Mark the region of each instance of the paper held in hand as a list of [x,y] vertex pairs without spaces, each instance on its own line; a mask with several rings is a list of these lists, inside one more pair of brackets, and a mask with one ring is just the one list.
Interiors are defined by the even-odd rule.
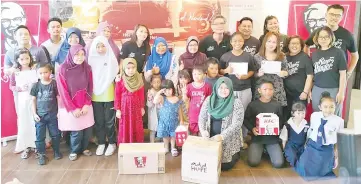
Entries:
[[279,74],[281,71],[281,66],[282,62],[280,61],[262,61],[262,64],[261,68],[263,69],[264,73],[269,74]]
[[230,62],[229,65],[232,69],[232,74],[245,75],[249,74],[248,73],[248,63],[242,62],[240,63]]

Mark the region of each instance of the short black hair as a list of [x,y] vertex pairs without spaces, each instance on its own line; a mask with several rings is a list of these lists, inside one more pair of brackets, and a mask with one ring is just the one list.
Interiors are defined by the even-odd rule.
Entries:
[[62,27],[62,22],[60,18],[56,17],[52,17],[54,18],[50,18],[47,23],[47,27],[49,27],[50,22],[57,21],[55,22],[59,22],[59,23]]
[[167,80],[163,80],[161,84],[161,89],[172,89],[172,95],[175,95],[176,93],[174,83],[173,84],[172,80],[166,79]]
[[295,101],[297,102],[294,102],[291,109],[291,113],[295,113],[297,111],[306,111],[306,107],[304,103],[300,101]]
[[14,31],[15,34],[19,29],[24,29],[28,30],[28,31],[30,35],[30,31],[28,27],[24,25],[19,25]]
[[271,84],[274,88],[274,83],[271,81],[264,78],[262,78],[258,80],[257,85],[259,89],[263,84]]
[[207,58],[206,62],[207,70],[211,64],[216,65],[220,66],[219,65],[219,60],[217,58],[213,57],[208,57],[210,58]]
[[206,70],[204,65],[195,65],[193,68],[192,73],[195,71],[201,71],[202,73],[206,73]]
[[336,101],[333,99],[328,91],[325,91],[321,93],[321,97],[319,101],[319,105],[321,105],[324,100],[330,100],[334,102]]
[[243,17],[239,22],[239,24],[242,24],[243,21],[250,21],[253,25],[253,20],[249,17]]
[[37,70],[41,68],[46,68],[50,71],[53,71],[53,68],[51,64],[47,63],[38,63],[36,66],[36,68]]
[[327,11],[327,12],[331,9],[337,9],[342,10],[342,14],[344,11],[344,7],[339,4],[335,4],[328,6]]

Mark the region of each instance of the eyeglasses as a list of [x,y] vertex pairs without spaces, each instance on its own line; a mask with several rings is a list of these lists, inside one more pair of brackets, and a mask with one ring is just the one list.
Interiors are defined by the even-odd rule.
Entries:
[[328,13],[329,16],[336,18],[341,18],[342,14],[340,14]]
[[330,36],[322,36],[324,37],[320,36],[317,38],[320,40],[329,40],[330,38]]
[[1,22],[2,23],[4,27],[6,27],[11,26],[9,25],[13,23],[13,25],[18,25],[22,23],[24,17],[16,17],[12,19],[2,19]]
[[226,24],[224,22],[220,23],[213,23],[211,24],[217,26],[224,25]]

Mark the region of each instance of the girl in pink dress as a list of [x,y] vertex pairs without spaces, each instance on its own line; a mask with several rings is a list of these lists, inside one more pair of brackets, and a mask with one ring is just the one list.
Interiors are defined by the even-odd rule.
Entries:
[[122,61],[122,76],[120,81],[116,83],[115,96],[115,102],[114,107],[116,110],[116,116],[119,120],[118,144],[123,143],[141,143],[144,141],[143,122],[142,117],[145,113],[144,106],[144,85],[142,77],[140,73],[138,73],[136,60],[132,58],[127,58]]
[[86,60],[84,47],[78,44],[73,46],[72,45],[64,63],[60,66],[60,70],[58,74],[58,80],[57,84],[60,97],[59,108],[59,130],[64,131],[70,131],[70,141],[71,153],[68,158],[73,161],[77,159],[77,154],[82,153],[87,156],[91,156],[93,154],[87,149],[92,130],[92,126],[94,125],[94,120],[92,104],[93,83],[92,78],[91,67],[87,64]]

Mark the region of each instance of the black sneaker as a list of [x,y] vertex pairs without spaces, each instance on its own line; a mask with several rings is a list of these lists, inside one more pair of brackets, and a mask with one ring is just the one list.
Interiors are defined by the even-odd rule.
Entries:
[[63,155],[59,152],[54,152],[54,159],[57,160],[64,158],[63,157]]
[[38,163],[40,165],[45,165],[47,160],[47,158],[45,154],[39,154]]

